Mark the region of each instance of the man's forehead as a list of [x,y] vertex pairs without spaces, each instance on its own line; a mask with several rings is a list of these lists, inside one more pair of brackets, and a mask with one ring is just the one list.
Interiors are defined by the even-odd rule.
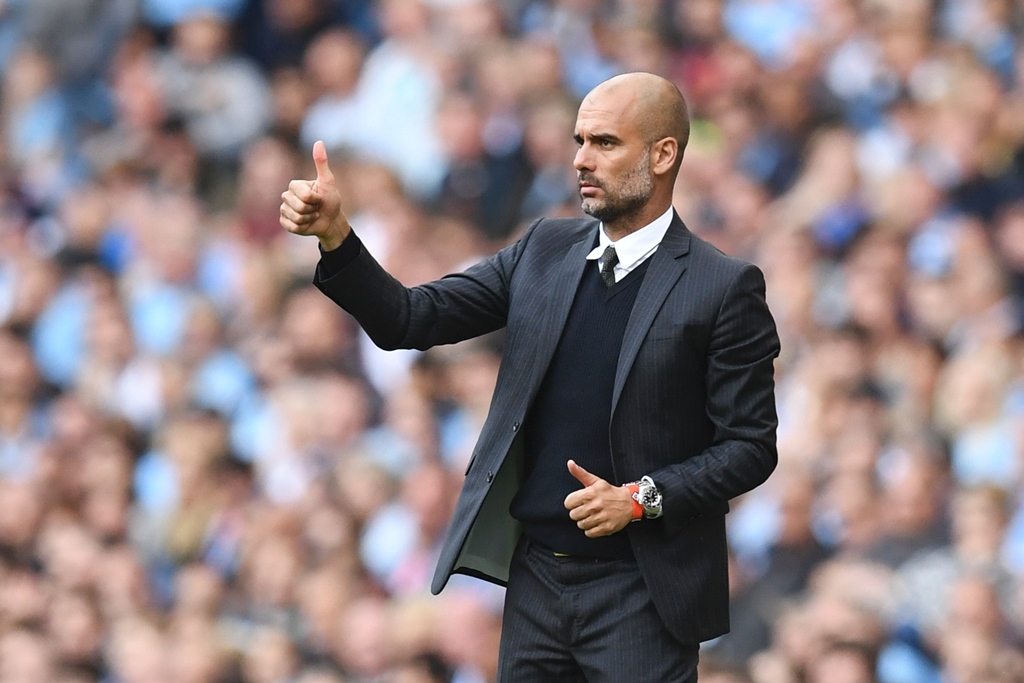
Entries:
[[588,94],[584,99],[579,109],[576,126],[589,125],[613,126],[617,128],[631,128],[635,123],[635,96],[621,88],[610,90],[596,90]]
[[597,87],[585,96],[580,107],[581,113],[585,110],[606,111],[610,113],[624,112],[634,106],[637,101],[637,93],[635,89],[619,83],[610,83],[606,82]]

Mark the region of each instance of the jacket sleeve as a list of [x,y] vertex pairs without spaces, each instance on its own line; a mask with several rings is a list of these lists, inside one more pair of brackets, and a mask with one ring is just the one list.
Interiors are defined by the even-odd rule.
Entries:
[[774,393],[774,360],[781,351],[775,325],[766,303],[764,277],[757,267],[746,264],[727,288],[711,333],[706,366],[707,414],[713,426],[713,444],[701,453],[682,462],[658,470],[650,475],[662,493],[665,524],[669,532],[695,517],[705,514],[725,514],[729,500],[756,487],[766,480],[777,464],[776,434],[777,420]]
[[386,272],[360,243],[356,255],[339,268],[326,268],[322,258],[312,282],[323,292],[356,319],[377,346],[387,350],[410,348],[424,350],[436,345],[454,343],[496,330],[504,326],[508,316],[511,281],[526,244],[537,223],[533,223],[519,241],[460,273],[449,275],[439,280],[408,289]]

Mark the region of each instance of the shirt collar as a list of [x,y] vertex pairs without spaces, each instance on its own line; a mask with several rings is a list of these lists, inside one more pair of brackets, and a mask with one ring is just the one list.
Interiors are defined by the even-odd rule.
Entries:
[[614,242],[606,235],[603,222],[599,231],[599,244],[587,256],[587,260],[599,260],[607,246],[614,245],[619,264],[626,270],[631,269],[654,251],[663,239],[673,219],[673,207],[669,206],[666,212],[647,225],[632,233]]

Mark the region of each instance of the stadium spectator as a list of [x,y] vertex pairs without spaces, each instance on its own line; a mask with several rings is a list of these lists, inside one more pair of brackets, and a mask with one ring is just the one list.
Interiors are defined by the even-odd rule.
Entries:
[[579,97],[600,80],[626,70],[655,70],[681,86],[694,121],[673,204],[692,231],[763,268],[783,347],[776,367],[780,468],[764,487],[732,503],[733,634],[705,646],[700,681],[724,683],[830,681],[1021,683],[1024,636],[1024,210],[1024,63],[1020,46],[1024,9],[1010,0],[460,0],[6,0],[0,6],[0,680],[30,683],[243,683],[286,677],[302,683],[491,683],[502,593],[471,579],[454,581],[439,598],[423,597],[443,527],[493,387],[497,339],[430,353],[384,354],[307,284],[317,255],[276,227],[276,207],[288,178],[309,176],[309,141],[326,138],[352,221],[371,251],[406,285],[434,279],[509,243],[536,215],[578,215],[571,132]]

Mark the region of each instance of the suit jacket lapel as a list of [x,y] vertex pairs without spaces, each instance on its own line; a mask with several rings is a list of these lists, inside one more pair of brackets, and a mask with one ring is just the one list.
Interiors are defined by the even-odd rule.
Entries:
[[592,250],[597,223],[595,222],[594,229],[586,231],[586,235],[569,248],[551,284],[550,297],[543,311],[544,318],[536,346],[536,355],[532,370],[531,381],[528,395],[532,397],[546,371],[562,333],[585,267],[590,262],[586,260],[586,255]]
[[689,250],[691,235],[675,212],[672,222],[656,252],[651,257],[651,261],[642,283],[626,327],[618,360],[612,400],[613,415],[626,379],[650,326],[672,288],[686,268],[685,256]]

